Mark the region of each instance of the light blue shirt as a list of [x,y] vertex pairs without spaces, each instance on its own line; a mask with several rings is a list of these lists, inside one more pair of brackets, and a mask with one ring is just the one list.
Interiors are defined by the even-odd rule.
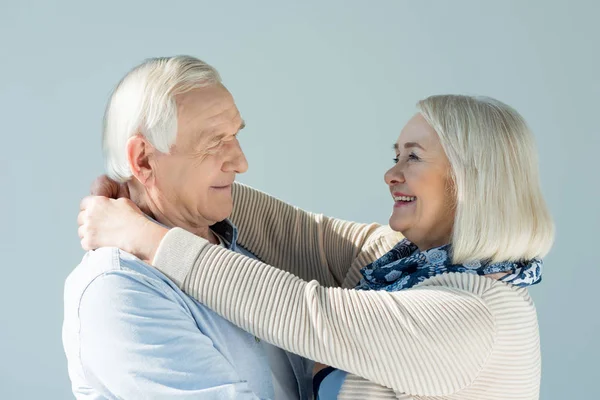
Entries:
[[316,397],[316,400],[322,400],[337,399],[341,390],[341,388],[347,376],[346,372],[338,369],[334,369],[322,380],[318,388],[318,393],[315,393]]
[[[183,292],[164,275],[132,255],[115,248],[103,248],[86,254],[80,264],[68,277],[65,286],[63,340],[73,392],[78,399],[299,399],[309,399],[312,363],[261,341],[222,318]],[[227,220],[212,227],[225,241],[224,245],[232,250],[249,254],[236,244],[237,231]]]

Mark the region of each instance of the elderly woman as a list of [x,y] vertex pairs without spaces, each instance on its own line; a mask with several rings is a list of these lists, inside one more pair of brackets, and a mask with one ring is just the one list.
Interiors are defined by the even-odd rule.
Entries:
[[232,252],[176,227],[170,230],[149,222],[131,202],[84,200],[81,234],[86,248],[116,245],[152,263],[191,295],[242,328],[279,347],[330,366],[318,372],[319,398],[475,399],[479,400],[538,399],[540,376],[539,334],[535,308],[526,288],[541,281],[541,258],[549,251],[553,238],[553,225],[541,192],[533,137],[522,117],[511,107],[490,98],[447,95],[430,97],[418,103],[418,113],[406,124],[394,146],[396,158],[384,177],[394,202],[389,226],[405,238],[384,254],[398,237],[383,227],[348,222],[308,213],[248,187],[236,185],[233,221],[241,230],[240,243],[259,257],[262,262]]

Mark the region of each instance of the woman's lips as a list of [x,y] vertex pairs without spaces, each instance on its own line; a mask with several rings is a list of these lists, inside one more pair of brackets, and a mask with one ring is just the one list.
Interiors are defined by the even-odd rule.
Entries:
[[407,194],[399,192],[394,192],[392,194],[394,201],[394,208],[407,206],[413,204],[416,200],[416,196],[411,196]]

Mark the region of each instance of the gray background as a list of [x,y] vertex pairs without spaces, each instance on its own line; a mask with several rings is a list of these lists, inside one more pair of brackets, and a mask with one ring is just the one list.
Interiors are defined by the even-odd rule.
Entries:
[[147,57],[183,54],[196,55],[219,68],[248,125],[240,137],[251,167],[241,180],[305,208],[352,220],[386,222],[392,205],[382,177],[393,157],[391,146],[403,124],[415,111],[414,103],[424,96],[440,93],[486,94],[515,106],[529,122],[538,139],[543,187],[558,228],[555,247],[547,258],[544,282],[531,290],[539,311],[543,356],[542,399],[589,399],[597,389],[600,359],[598,297],[599,268],[598,153],[600,142],[597,123],[600,103],[599,1],[256,1],[252,2],[156,1],[2,1],[0,7],[0,127],[3,146],[0,155],[2,229],[0,243],[3,258],[0,308],[0,399],[63,399],[71,397],[61,339],[63,281],[82,256],[76,232],[77,205],[94,177],[102,172],[100,133],[102,112],[112,87],[132,67]]

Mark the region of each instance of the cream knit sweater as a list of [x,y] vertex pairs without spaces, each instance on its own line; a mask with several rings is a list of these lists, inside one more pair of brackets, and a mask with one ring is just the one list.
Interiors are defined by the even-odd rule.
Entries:
[[161,243],[154,260],[154,265],[177,283],[183,290],[243,329],[281,348],[349,372],[339,397],[345,399],[453,399],[474,400],[539,399],[540,357],[538,326],[535,308],[526,290],[481,276],[451,273],[431,278],[413,288],[396,292],[350,290],[360,279],[359,270],[388,251],[402,237],[385,227],[344,221],[306,212],[251,188],[239,184],[234,187],[235,209],[231,219],[240,229],[239,243],[259,257],[264,263],[224,249],[179,228],[171,229]]

